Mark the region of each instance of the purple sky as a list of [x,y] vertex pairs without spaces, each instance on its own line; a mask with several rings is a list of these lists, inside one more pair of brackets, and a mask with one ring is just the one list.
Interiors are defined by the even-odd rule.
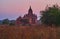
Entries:
[[11,19],[15,19],[20,16],[22,16],[27,13],[28,13],[28,10],[30,6],[31,5],[33,12],[38,15],[39,18],[39,13],[42,9],[43,11],[48,3],[49,6],[51,6],[57,3],[59,5],[60,4],[60,0],[0,0],[0,19],[5,19],[6,18]]

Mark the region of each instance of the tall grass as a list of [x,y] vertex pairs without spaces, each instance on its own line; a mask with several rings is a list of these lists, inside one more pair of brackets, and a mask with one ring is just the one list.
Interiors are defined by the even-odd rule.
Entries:
[[4,26],[0,26],[0,39],[60,39],[60,26],[59,28],[57,27],[58,28],[54,27],[47,27],[43,25],[37,26],[6,26],[2,25]]

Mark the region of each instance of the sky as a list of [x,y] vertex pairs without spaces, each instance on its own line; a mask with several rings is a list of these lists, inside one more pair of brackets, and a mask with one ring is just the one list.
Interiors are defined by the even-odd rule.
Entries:
[[23,16],[23,15],[28,13],[28,10],[31,5],[33,12],[33,13],[37,15],[39,19],[40,11],[41,11],[45,9],[47,5],[50,6],[51,6],[57,3],[60,7],[59,3],[60,5],[60,0],[0,0],[0,20],[5,19],[5,18],[12,19],[12,20],[18,18],[19,16]]

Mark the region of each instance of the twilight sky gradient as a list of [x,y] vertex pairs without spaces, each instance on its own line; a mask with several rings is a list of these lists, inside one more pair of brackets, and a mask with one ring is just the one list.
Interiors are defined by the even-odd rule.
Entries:
[[10,19],[15,19],[20,16],[22,16],[27,13],[28,13],[28,10],[30,6],[30,4],[32,8],[34,13],[38,15],[39,18],[39,13],[42,9],[43,11],[48,3],[49,6],[53,6],[52,5],[57,3],[60,7],[59,3],[60,5],[60,0],[0,0],[0,20],[3,19],[7,18]]

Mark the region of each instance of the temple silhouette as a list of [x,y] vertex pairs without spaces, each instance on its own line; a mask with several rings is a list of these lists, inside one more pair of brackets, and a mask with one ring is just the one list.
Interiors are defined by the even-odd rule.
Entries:
[[17,25],[24,24],[36,24],[37,22],[37,15],[33,14],[33,9],[32,11],[31,5],[28,11],[28,14],[26,14],[22,17],[20,16],[16,19],[16,23]]

